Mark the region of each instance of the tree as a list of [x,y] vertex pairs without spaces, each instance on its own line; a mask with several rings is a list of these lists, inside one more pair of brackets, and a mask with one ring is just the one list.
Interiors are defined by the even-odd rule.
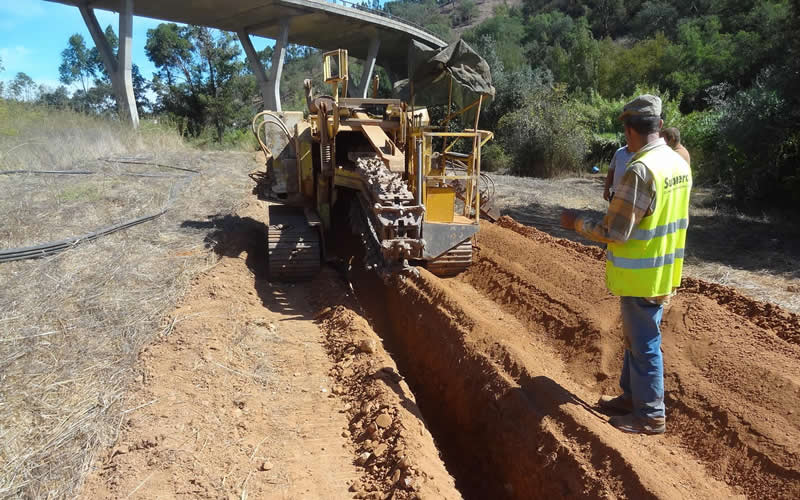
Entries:
[[458,26],[469,24],[474,19],[478,12],[477,6],[474,0],[460,0],[454,12],[455,16],[454,17],[455,24]]
[[9,86],[9,90],[15,99],[25,101],[32,101],[36,96],[36,85],[32,78],[23,72],[19,72],[11,82]]
[[83,36],[77,33],[69,37],[67,48],[62,51],[61,56],[62,61],[59,67],[60,81],[67,85],[80,81],[84,94],[87,92],[89,84],[96,75],[96,61],[91,52],[87,49]]
[[530,64],[526,57],[523,40],[526,34],[524,19],[517,12],[502,6],[496,9],[494,16],[482,22],[464,34],[464,39],[475,46],[481,45],[481,40],[488,36],[493,42],[493,49],[495,54],[503,64],[506,71],[512,72]]
[[668,35],[673,36],[677,28],[679,15],[677,10],[670,2],[663,0],[648,0],[643,4],[641,8],[634,17],[631,24],[631,29],[641,40],[649,37],[660,31]]
[[601,38],[615,34],[620,27],[625,21],[626,11],[623,0],[594,0],[590,2],[591,10],[592,30],[595,37]]
[[[252,111],[241,112],[248,105],[250,96],[255,92],[255,78],[245,73],[244,64],[240,59],[240,50],[234,35],[205,27],[197,26],[179,27],[175,24],[165,23],[154,29],[148,30],[146,48],[147,55],[160,70],[153,80],[153,88],[158,97],[157,109],[181,118],[186,121],[188,134],[199,135],[205,126],[213,126],[216,132],[216,140],[221,141],[226,129],[236,121],[246,122],[239,117],[243,114],[250,115]],[[241,80],[248,77],[247,83]]]
[[188,28],[182,28],[173,23],[161,23],[154,29],[148,29],[145,50],[148,57],[161,72],[168,85],[173,86],[176,74],[182,74],[188,84],[192,85],[191,70],[190,72],[192,45],[188,37]]
[[39,102],[46,105],[56,107],[65,107],[69,106],[70,98],[67,88],[63,85],[61,85],[54,90],[49,89],[42,85],[39,91]]

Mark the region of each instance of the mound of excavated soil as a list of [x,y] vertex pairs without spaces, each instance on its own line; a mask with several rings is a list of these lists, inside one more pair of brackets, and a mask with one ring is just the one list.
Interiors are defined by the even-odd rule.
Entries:
[[[409,382],[460,491],[468,498],[605,497],[715,498],[742,495],[757,498],[797,498],[800,493],[800,378],[800,348],[780,332],[761,326],[777,320],[764,316],[777,307],[747,308],[743,314],[702,285],[679,292],[667,308],[663,322],[667,396],[667,435],[650,437],[623,434],[607,424],[607,416],[593,406],[601,394],[616,394],[623,349],[618,301],[604,289],[604,266],[595,250],[524,227],[507,218],[498,225],[484,224],[478,236],[475,261],[468,271],[453,279],[439,279],[423,270],[418,277],[397,276],[383,289],[368,279],[357,280],[356,289],[387,342]],[[733,290],[722,290],[728,298],[737,296]]]
[[351,438],[356,446],[357,464],[365,470],[365,477],[350,487],[356,497],[404,499],[408,498],[455,499],[461,497],[439,456],[431,435],[426,427],[412,392],[366,319],[351,309],[342,305],[320,311],[318,318],[326,335],[326,345],[335,363],[330,375],[338,382],[334,387],[334,393],[339,394],[345,402],[344,409],[349,418],[350,428],[343,434]]
[[[507,218],[481,226],[473,266],[456,278],[440,279],[426,271],[396,274],[385,282],[369,272],[324,270],[312,283],[279,286],[264,279],[263,206],[232,217],[218,240],[221,262],[198,278],[166,326],[162,338],[141,355],[141,378],[128,396],[118,444],[102,457],[84,492],[88,498],[178,496],[205,498],[600,498],[800,498],[800,350],[797,317],[768,304],[751,301],[726,288],[690,279],[666,308],[663,322],[667,404],[667,434],[659,436],[627,435],[613,428],[594,404],[601,394],[617,394],[623,347],[618,300],[605,290],[602,251],[552,237]],[[338,244],[340,253],[359,252],[358,239]]]
[[[683,292],[691,292],[714,299],[717,303],[724,306],[738,316],[742,316],[762,327],[773,331],[782,338],[796,344],[800,344],[800,315],[786,311],[772,304],[756,300],[745,296],[732,288],[702,280],[684,276],[681,288]],[[605,260],[605,250],[594,246],[588,246],[563,238],[554,238],[546,233],[535,228],[523,225],[508,216],[503,216],[498,220],[497,224],[543,244],[556,244],[573,250],[598,260]]]
[[[669,434],[658,438],[633,437],[615,433],[608,444],[620,454],[631,473],[644,482],[672,477],[664,483],[692,484],[699,474],[727,483],[733,491],[756,497],[797,498],[800,493],[800,349],[796,343],[797,317],[773,306],[749,300],[726,288],[689,279],[689,286],[678,293],[666,310],[663,326]],[[479,234],[477,263],[454,283],[437,285],[456,289],[453,295],[463,300],[459,285],[464,282],[497,305],[481,315],[477,297],[465,310],[465,314],[494,323],[493,337],[506,351],[519,351],[503,364],[517,364],[508,374],[524,387],[526,370],[541,372],[549,367],[566,371],[548,376],[557,385],[591,403],[604,393],[616,393],[622,353],[621,330],[618,305],[605,289],[603,264],[595,259],[594,251],[516,226],[507,219],[500,226],[511,226],[515,232],[486,223]],[[513,336],[493,315],[503,312],[522,323],[524,330]],[[585,425],[584,443],[606,435],[606,430]],[[650,484],[646,489],[659,496],[669,495],[669,484]],[[554,360],[532,358],[532,353],[546,346],[554,355]],[[564,405],[586,416],[590,411],[575,403]],[[652,475],[646,466],[649,461],[659,472]],[[530,392],[532,401],[539,401],[539,392]],[[640,446],[647,446],[646,458],[642,460]],[[694,483],[695,495],[703,491]],[[679,464],[672,457],[682,457]]]
[[193,281],[189,291],[171,315],[159,339],[140,354],[137,379],[126,398],[117,444],[101,454],[83,489],[84,498],[307,498],[311,499],[360,498],[380,499],[461,498],[425,426],[411,391],[365,319],[344,306],[322,308],[321,303],[351,303],[333,271],[326,268],[312,284],[274,284],[267,281],[264,242],[266,204],[253,202],[226,219],[225,230],[213,235],[221,261]]

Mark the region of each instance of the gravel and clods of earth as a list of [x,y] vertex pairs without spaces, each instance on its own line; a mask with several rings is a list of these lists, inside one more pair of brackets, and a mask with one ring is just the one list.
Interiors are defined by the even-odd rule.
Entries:
[[[3,338],[4,381],[32,389],[4,394],[4,434],[3,468],[7,496],[44,497],[79,491],[82,498],[475,498],[799,498],[800,489],[800,318],[791,310],[752,298],[754,294],[690,275],[665,310],[663,325],[668,433],[660,436],[627,435],[615,430],[595,404],[601,394],[616,394],[624,347],[618,302],[604,287],[603,249],[551,235],[531,225],[553,230],[559,207],[588,208],[577,201],[556,201],[568,181],[549,181],[548,197],[513,201],[500,178],[500,193],[510,216],[480,226],[470,269],[453,278],[439,278],[424,270],[398,273],[385,280],[360,269],[359,241],[340,226],[332,262],[311,282],[287,284],[269,282],[266,257],[267,203],[249,192],[247,171],[264,167],[245,157],[225,175],[221,155],[190,159],[203,172],[182,189],[175,210],[155,223],[79,246],[61,255],[6,267],[13,292],[4,297],[17,312],[0,318],[15,329]],[[45,303],[30,292],[51,282]],[[595,193],[597,180],[578,179],[581,189]],[[163,204],[163,190],[149,202]],[[67,405],[55,419],[56,404]]]
[[423,269],[417,274],[399,274],[385,282],[372,273],[332,266],[310,283],[287,285],[267,281],[262,244],[267,205],[255,200],[235,215],[229,229],[217,234],[220,263],[196,279],[173,316],[175,328],[142,355],[142,377],[125,406],[136,409],[123,420],[119,443],[99,462],[86,490],[87,497],[190,493],[197,497],[332,498],[533,498],[537,497],[796,498],[800,493],[800,380],[800,320],[792,313],[758,303],[729,288],[694,280],[670,302],[664,317],[668,433],[662,436],[625,435],[607,424],[608,417],[594,405],[601,394],[616,393],[623,348],[617,300],[604,289],[602,251],[549,235],[504,216],[497,224],[484,223],[478,236],[474,264],[457,278],[439,279]]

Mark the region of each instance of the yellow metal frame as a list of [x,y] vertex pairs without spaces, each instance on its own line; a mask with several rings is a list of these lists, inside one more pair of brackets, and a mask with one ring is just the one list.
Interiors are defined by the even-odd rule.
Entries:
[[[479,223],[480,213],[480,196],[479,189],[481,154],[482,147],[493,138],[493,132],[477,129],[483,99],[482,95],[472,103],[455,112],[451,112],[452,106],[452,76],[448,101],[448,113],[443,124],[445,128],[450,120],[470,110],[477,107],[474,126],[461,132],[434,131],[429,128],[421,127],[413,127],[410,136],[410,144],[417,140],[423,140],[423,162],[422,203],[428,206],[427,192],[429,182],[434,182],[438,186],[453,180],[461,180],[466,181],[463,216],[468,218],[473,223]],[[456,158],[465,165],[467,170],[466,174],[458,175],[447,175],[446,170],[446,161],[448,157],[456,159],[455,155],[451,153],[453,148],[461,139],[472,139],[472,146],[469,154],[463,157]],[[435,168],[432,164],[433,148],[433,140],[438,137],[443,139],[441,164]],[[416,178],[417,174],[414,168],[416,164],[415,149],[410,147],[406,149],[412,152],[412,160],[409,164],[411,176],[413,180],[412,185],[416,185]],[[436,207],[437,214],[441,211],[441,207]],[[474,219],[470,217],[474,209]]]
[[[348,66],[348,51],[345,49],[339,49],[323,53],[323,73],[324,81],[332,86],[332,94],[337,102],[339,98],[339,87],[342,83],[342,97],[346,97],[349,77]],[[338,71],[336,75],[333,75],[331,62],[334,57],[336,58]]]
[[[453,180],[466,180],[465,202],[463,216],[469,217],[473,210],[476,211],[472,221],[478,224],[480,215],[480,204],[479,189],[481,148],[491,137],[491,133],[486,131],[442,132],[425,131],[424,129],[417,129],[410,134],[413,139],[421,139],[423,143],[423,169],[424,173],[423,184],[423,203],[427,204],[427,193],[429,181],[434,181],[438,184]],[[462,138],[473,139],[473,149],[464,162],[467,168],[467,173],[460,175],[449,175],[441,168],[436,168],[437,173],[433,173],[432,160],[433,152],[433,141],[436,137],[456,139],[453,143]]]

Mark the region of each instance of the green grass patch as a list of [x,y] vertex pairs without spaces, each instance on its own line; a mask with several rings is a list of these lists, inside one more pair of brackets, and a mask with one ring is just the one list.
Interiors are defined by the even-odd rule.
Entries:
[[79,184],[81,185],[70,186],[62,190],[58,195],[58,199],[63,202],[73,202],[77,201],[84,202],[95,202],[102,199],[102,195],[97,186],[85,184]]

